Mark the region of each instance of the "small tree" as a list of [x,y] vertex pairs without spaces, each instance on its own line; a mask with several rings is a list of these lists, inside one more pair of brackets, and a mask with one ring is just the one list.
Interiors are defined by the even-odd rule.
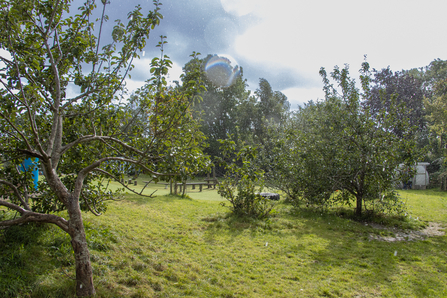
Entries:
[[[362,66],[360,78],[363,92],[358,91],[354,80],[349,77],[348,66],[341,70],[337,66],[330,75],[337,85],[332,85],[325,70],[321,69],[320,73],[323,79],[326,96],[324,101],[306,105],[295,114],[291,123],[283,133],[284,138],[277,147],[273,162],[278,168],[275,175],[270,175],[291,197],[296,202],[303,200],[308,204],[327,206],[337,201],[349,204],[354,200],[356,215],[361,215],[366,203],[380,203],[384,206],[396,206],[398,199],[393,190],[400,179],[398,170],[400,162],[409,166],[414,165],[417,157],[416,143],[410,126],[397,118],[399,107],[391,103],[389,111],[382,110],[373,117],[368,110],[361,105],[361,100],[370,97],[370,80],[369,65],[365,62]],[[402,133],[399,138],[395,133],[396,129]]]
[[229,201],[231,205],[231,209],[233,213],[239,216],[246,216],[263,219],[269,216],[274,206],[270,200],[261,196],[260,193],[264,186],[263,171],[256,167],[254,161],[256,158],[257,152],[256,148],[249,146],[244,146],[240,151],[235,154],[236,144],[230,137],[225,140],[220,140],[222,153],[224,157],[219,161],[226,171],[224,178],[218,185],[218,193]]
[[[138,92],[134,102],[138,113],[133,113],[122,103],[125,78],[132,67],[132,61],[145,46],[151,30],[158,25],[162,17],[158,1],[154,0],[155,9],[144,17],[139,6],[128,14],[127,25],[117,20],[113,30],[111,43],[102,46],[99,40],[107,17],[104,13],[108,1],[101,1],[104,9],[96,29],[90,19],[96,6],[95,1],[87,1],[76,15],[67,16],[70,1],[20,1],[12,0],[0,3],[0,22],[4,29],[0,33],[0,47],[11,55],[1,57],[0,82],[0,153],[3,160],[0,178],[0,205],[20,215],[0,222],[0,226],[5,227],[31,222],[54,223],[70,236],[75,258],[76,274],[76,291],[78,296],[89,296],[95,293],[92,270],[81,211],[89,210],[98,216],[105,209],[104,200],[115,197],[100,183],[104,179],[119,179],[123,172],[136,167],[158,178],[166,178],[178,174],[180,169],[204,166],[206,161],[201,152],[202,137],[190,112],[189,105],[201,89],[200,84],[193,82],[185,84],[182,90],[167,87],[165,77],[171,64],[167,56],[153,59],[151,71],[153,78]],[[35,191],[28,171],[20,171],[17,166],[26,158],[38,158],[44,177]],[[79,94],[70,98],[68,92],[70,86],[78,86]],[[65,209],[68,219],[53,213]]]

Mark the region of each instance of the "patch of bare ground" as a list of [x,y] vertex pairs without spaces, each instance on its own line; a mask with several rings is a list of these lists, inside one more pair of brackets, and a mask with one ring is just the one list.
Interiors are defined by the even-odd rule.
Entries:
[[434,222],[430,222],[426,228],[422,230],[403,230],[395,227],[391,228],[376,224],[369,223],[368,225],[375,229],[379,229],[386,230],[391,232],[392,236],[388,235],[387,236],[375,234],[369,234],[369,240],[374,240],[391,242],[402,241],[409,241],[424,240],[429,237],[440,236],[445,235],[444,227],[439,223]]

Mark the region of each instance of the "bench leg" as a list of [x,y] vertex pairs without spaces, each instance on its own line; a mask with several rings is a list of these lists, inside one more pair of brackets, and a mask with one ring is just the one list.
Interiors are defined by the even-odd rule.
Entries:
[[201,184],[199,185],[200,191],[201,193],[202,191],[202,185]]
[[193,191],[195,189],[195,185],[193,183],[192,187]]

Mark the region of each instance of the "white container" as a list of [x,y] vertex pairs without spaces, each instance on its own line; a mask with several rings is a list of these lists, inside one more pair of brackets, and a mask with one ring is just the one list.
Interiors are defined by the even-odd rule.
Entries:
[[417,163],[416,170],[417,168],[417,172],[413,178],[413,189],[426,189],[429,183],[429,175],[426,169],[426,167],[430,164],[426,162],[419,162],[421,163]]
[[[420,162],[415,165],[416,171],[416,172],[413,178],[411,179],[412,183],[412,189],[426,189],[429,183],[429,175],[426,169],[426,167],[431,163],[425,162]],[[404,168],[404,164],[400,164],[399,167],[400,169]],[[400,186],[403,187],[403,185]]]

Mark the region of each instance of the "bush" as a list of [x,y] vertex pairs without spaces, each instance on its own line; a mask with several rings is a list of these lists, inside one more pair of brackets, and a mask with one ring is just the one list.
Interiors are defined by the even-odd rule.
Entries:
[[265,218],[269,217],[274,205],[270,200],[263,197],[259,194],[262,190],[264,183],[263,176],[264,172],[256,167],[253,162],[256,157],[257,152],[256,148],[249,146],[245,146],[234,156],[235,146],[235,142],[228,139],[218,141],[222,144],[220,148],[223,152],[224,159],[220,159],[220,165],[224,167],[226,171],[224,179],[218,186],[218,193],[229,201],[231,205],[230,208],[234,214],[241,216],[247,216],[257,218]]

